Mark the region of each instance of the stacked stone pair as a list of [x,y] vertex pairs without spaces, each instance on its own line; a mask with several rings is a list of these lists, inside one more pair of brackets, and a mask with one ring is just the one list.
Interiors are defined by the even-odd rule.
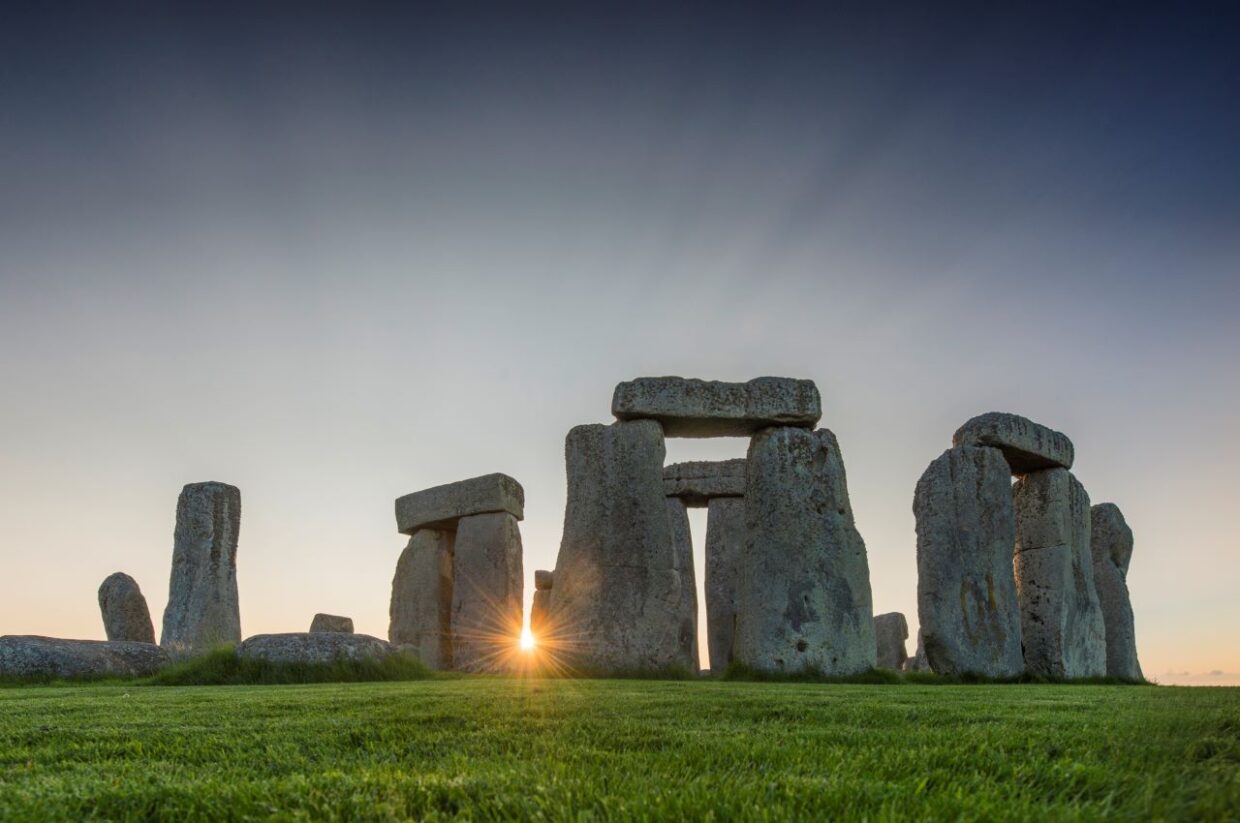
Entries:
[[[553,631],[552,646],[584,667],[610,670],[697,669],[696,592],[686,505],[707,505],[714,527],[708,527],[707,593],[712,667],[733,661],[762,670],[849,673],[874,666],[875,644],[866,551],[853,522],[838,444],[829,430],[811,430],[821,416],[819,394],[812,381],[762,377],[742,384],[668,378],[643,378],[618,385],[613,398],[614,424],[578,426],[566,438],[568,489],[564,531],[546,618]],[[740,464],[664,466],[665,437],[750,436],[742,488],[736,482]]]
[[[971,673],[1005,679],[1027,673],[1050,678],[1117,677],[1140,680],[1125,578],[1131,548],[1130,531],[1127,551],[1102,552],[1103,530],[1094,546],[1088,493],[1071,472],[1075,448],[1066,436],[1014,414],[990,413],[971,419],[954,434],[952,447],[931,463],[918,482],[913,505],[917,523],[918,600],[922,648],[931,668],[937,673]],[[1100,553],[1123,558],[1122,570],[1114,561],[1102,570],[1109,580],[1105,605],[1100,599],[1094,571]],[[1108,636],[1125,637],[1123,652],[1108,653]],[[1117,507],[1098,506],[1100,522],[1119,515]],[[1116,528],[1111,543],[1122,542],[1122,531]]]
[[397,530],[411,537],[397,564],[391,597],[389,639],[393,645],[413,652],[427,665],[440,670],[491,671],[505,669],[520,630],[522,614],[522,546],[518,522],[523,519],[524,491],[518,482],[506,475],[497,473],[419,491],[396,499]]

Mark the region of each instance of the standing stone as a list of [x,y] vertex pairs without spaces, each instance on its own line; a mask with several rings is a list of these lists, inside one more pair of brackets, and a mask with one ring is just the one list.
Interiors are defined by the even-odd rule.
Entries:
[[1105,625],[1094,582],[1091,543],[1090,502],[1084,487],[1065,469],[1059,468],[1025,473],[1012,489],[1016,519],[1015,574],[1022,619],[1022,636],[1026,669],[1031,674],[1054,679],[1104,676],[1106,672],[1106,648]]
[[452,584],[451,628],[454,669],[461,671],[499,671],[510,664],[521,633],[523,614],[523,563],[521,538],[517,518],[508,512],[494,512],[464,517],[458,522],[453,554],[454,580]]
[[995,448],[966,446],[949,449],[931,463],[917,483],[913,508],[916,519],[918,576],[918,612],[925,652],[934,671],[941,674],[971,673],[996,678],[1017,677],[1024,671],[1021,644],[1021,615],[1014,577],[1012,556],[1015,534],[1010,468],[1001,453]]
[[550,604],[553,588],[553,573],[548,570],[536,570],[535,575],[535,591],[532,602],[529,622],[531,634],[538,640],[554,640],[554,632],[550,631],[547,619],[550,609]]
[[874,616],[875,625],[877,656],[877,668],[900,671],[908,658],[905,645],[908,635],[908,626],[904,614],[897,612]]
[[215,481],[185,485],[178,502],[173,557],[168,604],[164,613],[161,646],[180,651],[205,651],[219,644],[240,642],[241,638],[236,570],[236,562],[241,504],[239,488]]
[[779,672],[817,671],[829,675],[846,675],[871,669],[876,663],[876,645],[868,567],[864,542],[856,529],[847,490],[844,466],[836,438],[830,431],[780,427],[763,430],[753,437],[749,449],[745,499],[747,538],[737,590],[737,618],[733,659],[754,669]]
[[664,437],[661,426],[650,419],[604,425],[577,426],[566,437],[567,496],[563,535],[554,576],[554,591],[549,618],[560,638],[554,651],[571,665],[604,670],[656,670],[674,666],[695,671],[696,614],[691,604],[684,602],[686,589],[663,488]]
[[668,437],[699,437],[746,436],[770,426],[798,426],[810,428],[821,418],[821,399],[814,381],[775,377],[760,377],[744,383],[735,383],[671,377],[644,377],[618,384],[613,395],[612,412],[618,420],[652,420],[660,423]]
[[450,623],[451,619],[453,576],[453,533],[432,529],[420,529],[413,534],[398,561],[393,583],[390,613],[389,640],[391,644],[416,655],[428,666],[435,669],[450,669],[453,659]]
[[116,572],[105,579],[98,590],[98,599],[104,624],[106,636],[109,641],[133,641],[154,644],[155,640],[153,625],[146,601],[136,581],[127,574]]
[[731,662],[737,609],[737,579],[746,537],[744,499],[739,497],[719,497],[709,500],[705,544],[705,590],[708,648],[711,671],[724,671]]
[[323,613],[317,613],[312,620],[309,633],[335,633],[350,634],[354,633],[354,626],[351,618]]
[[1091,549],[1095,584],[1105,624],[1106,646],[1106,667],[1108,676],[1127,680],[1140,681],[1144,679],[1138,659],[1136,646],[1134,620],[1126,579],[1133,548],[1133,534],[1119,508],[1110,502],[1091,507]]

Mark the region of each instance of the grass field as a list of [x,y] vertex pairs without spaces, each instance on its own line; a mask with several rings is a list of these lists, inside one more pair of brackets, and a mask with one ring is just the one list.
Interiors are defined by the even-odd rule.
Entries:
[[1235,819],[1240,813],[1240,689],[1038,685],[890,686],[701,681],[519,680],[476,678],[408,682],[272,686],[176,687],[92,685],[0,689],[0,820],[105,819],[426,819],[462,815],[477,819],[883,819],[913,817],[992,819],[1158,818]]

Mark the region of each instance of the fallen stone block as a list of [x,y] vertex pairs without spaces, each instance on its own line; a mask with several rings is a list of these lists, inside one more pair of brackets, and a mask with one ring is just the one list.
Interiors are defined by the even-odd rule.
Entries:
[[1054,468],[1071,468],[1074,458],[1074,446],[1066,435],[1016,414],[996,412],[990,412],[970,419],[956,431],[953,437],[953,446],[985,446],[1000,449],[1014,474],[1022,474],[1032,471]]
[[1091,543],[1090,501],[1084,487],[1064,468],[1028,472],[1012,487],[1016,526],[1014,570],[1022,621],[1021,630],[1026,670],[1032,675],[1066,679],[1104,676],[1106,672],[1106,647],[1105,624],[1094,582]]
[[309,633],[285,633],[256,635],[245,640],[238,648],[239,659],[279,664],[328,664],[342,660],[354,661],[377,660],[389,655],[393,650],[388,642],[370,635],[338,632],[313,632]]
[[106,641],[63,639],[29,635],[9,635],[0,637],[0,676],[19,678],[44,678],[93,679],[109,677],[145,677],[153,674],[170,661],[168,651],[152,643],[129,641]]
[[875,625],[877,661],[875,667],[895,671],[901,671],[907,659],[905,644],[909,634],[907,622],[904,615],[898,612],[875,615]]
[[515,479],[503,474],[495,473],[483,476],[430,488],[402,496],[394,502],[398,532],[410,535],[421,528],[455,531],[457,521],[463,517],[494,512],[506,512],[519,520],[523,519],[524,491]]
[[733,660],[762,671],[795,673],[808,670],[830,675],[848,675],[872,669],[876,661],[876,644],[866,547],[856,528],[849,499],[843,461],[836,438],[830,431],[781,427],[764,429],[752,438],[748,454],[748,481],[745,494],[747,538],[737,585],[737,613]]
[[745,460],[741,458],[724,461],[693,461],[667,465],[663,471],[664,493],[669,497],[679,498],[686,506],[706,507],[711,499],[743,496],[745,484]]
[[178,500],[173,558],[168,603],[163,616],[163,626],[160,645],[179,652],[205,651],[220,644],[237,643],[241,638],[236,570],[236,564],[241,502],[239,488],[215,481],[185,485]]
[[923,648],[934,671],[941,674],[971,673],[996,678],[1018,677],[1024,670],[1021,641],[1021,615],[1013,571],[1015,529],[1010,468],[1000,452],[995,448],[965,446],[948,449],[928,466],[917,483],[913,506],[917,532],[918,612]]
[[1126,577],[1133,550],[1133,534],[1119,508],[1110,502],[1091,507],[1091,550],[1094,572],[1094,580],[1104,620],[1106,640],[1106,667],[1108,676],[1135,681],[1144,680],[1137,653],[1134,618]]
[[116,572],[105,579],[98,590],[98,598],[107,639],[111,641],[131,641],[152,644],[156,642],[153,626],[147,603],[136,581],[127,574]]
[[354,632],[354,626],[352,618],[322,613],[318,613],[313,617],[309,632],[314,633],[341,633],[350,634]]
[[774,377],[760,377],[742,384],[671,377],[644,377],[618,384],[613,395],[612,412],[618,420],[648,419],[659,422],[668,437],[700,437],[747,436],[761,429],[774,426],[813,427],[821,417],[821,399],[813,381]]

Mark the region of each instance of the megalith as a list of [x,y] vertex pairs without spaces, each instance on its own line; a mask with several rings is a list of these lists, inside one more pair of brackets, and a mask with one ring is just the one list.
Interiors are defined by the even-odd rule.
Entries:
[[674,667],[696,671],[696,604],[686,598],[683,563],[663,487],[664,435],[660,424],[651,419],[574,427],[566,437],[567,496],[562,540],[554,574],[554,594],[548,619],[562,635],[553,651],[571,665],[600,670],[651,670]]
[[147,603],[136,581],[130,576],[121,572],[116,572],[105,579],[98,590],[98,597],[107,641],[134,641],[152,644],[156,643],[153,625]]
[[241,642],[236,566],[241,501],[239,488],[219,482],[187,484],[179,495],[168,603],[164,613],[161,646],[178,651],[204,651],[219,644]]
[[1021,614],[1021,630],[1026,670],[1032,675],[1053,678],[1080,678],[1102,676],[1106,674],[1106,643],[1104,619],[1094,584],[1089,497],[1082,485],[1066,468],[1032,471],[1021,476],[1012,489],[1016,523],[1014,571]]
[[398,560],[393,581],[390,609],[389,641],[392,645],[414,654],[433,669],[451,669],[453,657],[450,623],[453,598],[453,533],[424,527],[415,531]]
[[879,614],[874,617],[876,639],[877,667],[894,671],[901,671],[908,657],[905,645],[909,632],[905,616],[898,612]]
[[460,671],[495,671],[506,667],[520,635],[523,616],[523,564],[521,535],[516,517],[505,510],[462,517],[458,522],[454,545],[451,620],[453,668]]
[[309,629],[309,633],[317,634],[322,633],[329,633],[350,634],[354,633],[354,625],[352,619],[347,617],[322,613],[316,613]]
[[1095,585],[1104,620],[1106,641],[1106,672],[1108,676],[1128,680],[1139,681],[1144,679],[1137,655],[1134,620],[1126,579],[1133,548],[1133,534],[1119,508],[1113,503],[1103,503],[1091,507],[1091,550]]
[[924,652],[935,672],[942,674],[972,673],[995,678],[1018,677],[1024,670],[1021,643],[1021,614],[1013,572],[1015,529],[1010,468],[1000,451],[991,447],[958,446],[944,452],[929,465],[917,483],[913,507],[916,520],[918,580],[918,615]]
[[737,610],[737,579],[746,538],[745,519],[745,505],[743,497],[716,497],[709,500],[705,541],[705,570],[704,591],[707,619],[707,636],[710,667],[714,672],[724,671],[731,662]]
[[745,502],[747,536],[737,588],[737,613],[733,660],[758,670],[792,672],[808,670],[830,675],[845,675],[871,669],[876,663],[876,645],[868,567],[864,542],[856,529],[848,496],[844,465],[835,436],[829,431],[774,426],[754,434],[748,451]]

